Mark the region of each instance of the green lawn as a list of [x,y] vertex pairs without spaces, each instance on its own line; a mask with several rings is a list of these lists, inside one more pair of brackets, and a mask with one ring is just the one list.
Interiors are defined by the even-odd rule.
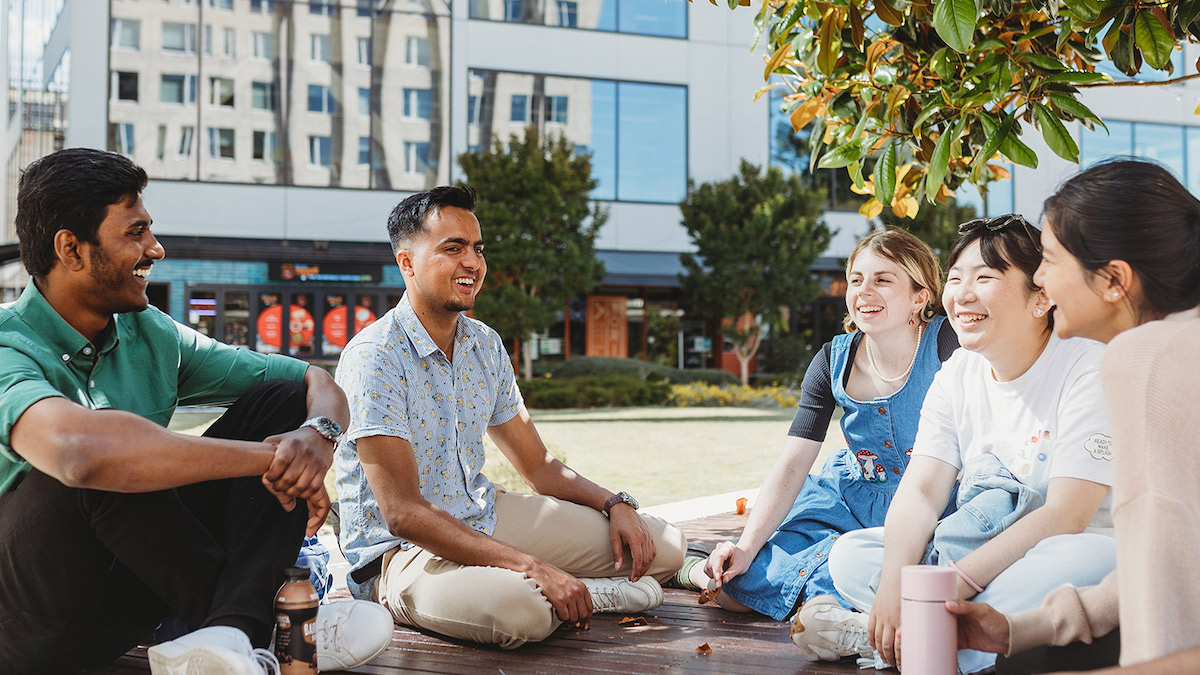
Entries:
[[[646,506],[759,487],[780,452],[794,411],[739,408],[700,408],[648,407],[619,409],[531,411],[539,433],[551,451],[579,473],[607,488],[628,491]],[[489,441],[485,474],[513,491],[529,491],[509,463]],[[199,434],[215,416],[215,412],[182,410],[172,419],[170,429]],[[813,468],[819,468],[827,453],[844,446],[836,415],[821,454]]]

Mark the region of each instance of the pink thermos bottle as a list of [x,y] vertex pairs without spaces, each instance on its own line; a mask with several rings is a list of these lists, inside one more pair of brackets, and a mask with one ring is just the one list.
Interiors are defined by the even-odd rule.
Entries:
[[901,659],[903,672],[915,675],[957,675],[957,629],[955,616],[946,609],[944,602],[957,599],[957,574],[950,568],[924,565],[909,565],[901,569]]

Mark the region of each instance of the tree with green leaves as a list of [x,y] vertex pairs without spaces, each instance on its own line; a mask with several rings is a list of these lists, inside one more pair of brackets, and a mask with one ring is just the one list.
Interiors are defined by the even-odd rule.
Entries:
[[808,302],[817,296],[821,288],[809,272],[811,265],[828,246],[834,233],[822,221],[825,191],[808,186],[799,175],[786,176],[775,166],[763,172],[756,166],[743,160],[736,175],[725,181],[696,185],[690,182],[687,195],[681,204],[682,223],[697,251],[680,256],[686,272],[680,279],[696,310],[714,318],[726,320],[721,332],[733,342],[743,384],[748,383],[750,362],[756,354],[766,325],[783,329],[781,307]]
[[[921,201],[944,202],[965,181],[981,186],[1009,176],[1000,159],[1031,167],[1037,167],[1039,157],[1021,138],[1031,126],[1055,154],[1077,162],[1079,150],[1066,124],[1077,120],[1090,129],[1104,122],[1079,100],[1082,88],[1159,85],[1200,77],[1195,73],[1157,82],[1115,81],[1095,68],[1105,57],[1129,77],[1146,68],[1172,73],[1171,55],[1181,42],[1200,41],[1200,0],[1129,1],[1118,0],[764,0],[757,16],[755,46],[765,33],[770,54],[763,74],[768,86],[788,86],[785,106],[797,131],[812,123],[810,158],[816,168],[845,168],[855,184],[873,194],[860,211],[871,218],[888,204],[902,217],[917,213]],[[869,177],[862,174],[865,159],[877,158]],[[732,7],[750,0],[728,0]]]
[[[598,183],[591,177],[590,156],[577,154],[573,144],[560,135],[542,136],[534,126],[528,127],[523,137],[511,136],[505,144],[498,136],[488,151],[459,155],[458,162],[466,176],[466,183],[475,189],[480,200],[475,213],[482,227],[488,271],[483,290],[477,298],[473,314],[503,335],[523,342],[548,329],[568,300],[592,290],[603,276],[603,265],[595,256],[594,242],[599,229],[607,221],[607,211],[592,201],[589,195]],[[533,370],[528,350],[524,359],[524,377],[529,380]]]

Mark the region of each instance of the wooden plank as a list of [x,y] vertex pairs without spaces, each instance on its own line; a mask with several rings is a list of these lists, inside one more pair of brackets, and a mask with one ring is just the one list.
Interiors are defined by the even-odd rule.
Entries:
[[[510,650],[467,643],[397,625],[391,646],[378,659],[351,672],[381,675],[399,673],[451,673],[468,675],[505,673],[611,675],[615,673],[697,673],[763,675],[794,673],[801,675],[843,675],[860,672],[852,661],[825,663],[812,660],[791,644],[787,624],[757,614],[728,612],[712,604],[699,605],[697,593],[667,588],[663,605],[643,615],[648,624],[631,628],[619,625],[620,615],[594,615],[587,631],[563,629],[541,643]],[[747,518],[730,513],[679,524],[692,543],[699,543],[709,549],[719,541],[738,537]],[[137,648],[108,667],[84,672],[109,675],[148,672],[145,648]],[[713,653],[700,655],[695,649],[706,642]]]

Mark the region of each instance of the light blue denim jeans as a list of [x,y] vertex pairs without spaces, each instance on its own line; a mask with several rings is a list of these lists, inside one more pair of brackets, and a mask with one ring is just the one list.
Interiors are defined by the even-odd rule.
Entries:
[[[1115,568],[1115,541],[1111,536],[1090,533],[1055,535],[1041,541],[994,579],[972,600],[985,603],[1006,614],[1034,608],[1054,589],[1066,583],[1081,587],[1097,584]],[[965,472],[959,492],[959,510],[940,521],[922,564],[948,564],[948,560],[958,560],[1001,532],[1022,516],[1041,505],[1042,496],[1020,484],[1001,465],[999,470],[985,460],[973,466],[971,475]],[[880,581],[884,547],[884,528],[871,528],[848,533],[839,538],[829,554],[828,566],[835,587],[844,600],[860,612],[869,613]],[[959,653],[959,672],[967,675],[984,670],[995,664],[996,654],[961,649]]]

